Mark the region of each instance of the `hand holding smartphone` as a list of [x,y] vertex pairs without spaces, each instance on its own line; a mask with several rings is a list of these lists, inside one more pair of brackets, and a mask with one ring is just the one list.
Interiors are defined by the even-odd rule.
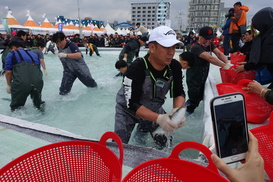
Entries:
[[228,94],[215,97],[211,101],[211,113],[213,125],[215,141],[216,151],[218,156],[224,161],[228,164],[229,163],[237,162],[245,159],[245,154],[248,150],[248,132],[246,115],[245,106],[244,96],[240,93],[231,93],[233,94]]

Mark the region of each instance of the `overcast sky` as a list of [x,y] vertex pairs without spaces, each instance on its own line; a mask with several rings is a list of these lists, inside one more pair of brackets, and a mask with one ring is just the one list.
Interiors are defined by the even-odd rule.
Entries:
[[[78,15],[78,11],[77,0],[65,0],[61,1],[53,0],[35,0],[37,1],[29,0],[1,0],[0,5],[0,17],[5,18],[7,14],[6,6],[12,11],[13,15],[19,23],[24,24],[27,19],[27,10],[29,10],[31,16],[36,23],[43,22],[43,14],[45,13],[50,22],[55,22],[55,18],[59,15],[63,15],[67,18],[73,19],[77,19]],[[114,21],[118,21],[119,23],[125,21],[130,20],[131,16],[130,11],[131,3],[138,2],[156,2],[156,0],[79,0],[80,16],[81,18],[88,17],[98,20],[107,21],[111,23]],[[177,28],[179,14],[182,14],[182,22],[186,27],[186,21],[188,5],[188,0],[170,0],[166,2],[171,2],[171,13],[172,27]],[[248,20],[250,20],[255,13],[259,10],[264,7],[272,6],[272,0],[243,0],[241,4],[247,5],[250,9],[248,13]],[[222,0],[222,2],[225,2],[225,7],[232,7],[236,1],[228,0]]]

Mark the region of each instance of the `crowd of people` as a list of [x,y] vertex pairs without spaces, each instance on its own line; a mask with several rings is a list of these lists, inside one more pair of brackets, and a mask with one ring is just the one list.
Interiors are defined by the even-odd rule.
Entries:
[[[40,52],[44,47],[40,44],[47,45],[46,54],[50,51],[57,54],[63,65],[63,75],[59,95],[65,95],[70,92],[74,81],[78,78],[86,87],[97,87],[97,84],[84,60],[79,47],[85,47],[90,50],[99,47],[110,47],[116,45],[123,47],[115,65],[123,77],[122,85],[116,96],[115,131],[119,136],[124,144],[129,142],[133,129],[137,126],[136,131],[141,137],[149,133],[159,149],[166,147],[167,139],[166,135],[153,135],[155,130],[160,126],[166,133],[171,133],[185,124],[186,117],[192,114],[203,98],[205,82],[208,76],[210,63],[228,70],[231,66],[226,56],[232,51],[225,43],[231,39],[233,52],[241,52],[248,55],[247,63],[238,67],[236,71],[255,68],[261,65],[266,65],[273,75],[272,67],[273,53],[271,44],[273,40],[273,11],[271,7],[264,8],[256,13],[252,19],[252,30],[243,32],[240,26],[245,25],[245,19],[248,8],[237,1],[227,15],[227,22],[230,30],[223,35],[229,37],[224,40],[224,55],[215,44],[215,33],[211,27],[205,26],[200,29],[198,37],[192,32],[183,40],[179,39],[175,31],[168,26],[161,26],[154,29],[148,34],[138,23],[138,29],[143,34],[135,37],[133,33],[126,36],[104,34],[100,36],[94,35],[82,39],[77,35],[68,38],[61,32],[45,36],[37,35],[35,42],[28,34],[19,31],[14,37],[10,37],[8,45],[9,49],[4,60],[4,67],[7,85],[6,91],[11,94],[11,111],[23,106],[29,94],[36,108],[40,109],[44,102],[41,97],[43,86],[42,72],[39,65],[41,65],[46,76],[47,70]],[[258,143],[255,137],[249,132],[249,150],[246,156],[246,162],[244,166],[238,169],[233,169],[229,167],[215,155],[211,156],[216,166],[232,181],[263,181],[263,160],[258,151]],[[265,88],[257,82],[251,82],[245,89],[258,94],[272,104],[272,91]],[[186,114],[177,124],[169,117],[181,107],[186,107]],[[167,114],[163,107],[166,96],[168,92],[173,101],[172,111]],[[143,57],[138,57],[139,47],[148,44],[148,53]],[[186,49],[180,56],[178,61],[173,58],[177,47]],[[183,76],[182,69],[186,69],[186,81],[188,88],[187,97],[183,85]],[[248,42],[253,42],[251,46],[246,43],[243,47],[238,46],[242,34]],[[34,45],[39,49],[34,51],[24,50]],[[227,31],[228,27],[224,26],[223,30]],[[250,35],[253,39],[246,39]],[[259,31],[258,35],[255,30]],[[254,65],[253,67],[247,65]]]
[[[239,55],[246,55],[244,62],[238,62],[239,66],[236,67],[236,71],[239,72],[245,71],[254,70],[258,73],[260,72],[259,68],[264,68],[260,70],[267,69],[273,76],[272,53],[272,46],[270,46],[273,41],[272,36],[273,32],[272,22],[273,18],[273,11],[271,7],[267,7],[260,10],[254,15],[251,21],[251,26],[249,30],[246,29],[246,14],[249,10],[247,6],[244,5],[240,2],[236,2],[233,8],[230,9],[226,15],[226,23],[222,28],[224,37],[223,41],[224,55],[229,58],[230,54]],[[262,91],[261,87],[265,88],[259,83],[250,83],[250,89],[253,89],[256,94],[257,90]],[[269,103],[273,103],[272,102],[269,96],[271,91],[272,90],[267,90],[266,99]],[[273,89],[273,82],[268,87],[268,89]],[[263,93],[259,95],[266,95]]]

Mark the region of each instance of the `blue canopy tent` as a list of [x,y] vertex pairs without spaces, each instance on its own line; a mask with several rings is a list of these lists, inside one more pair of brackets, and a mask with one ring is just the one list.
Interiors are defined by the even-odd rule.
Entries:
[[126,28],[134,26],[133,24],[125,23],[127,22],[124,22],[120,23],[112,26],[117,27]]

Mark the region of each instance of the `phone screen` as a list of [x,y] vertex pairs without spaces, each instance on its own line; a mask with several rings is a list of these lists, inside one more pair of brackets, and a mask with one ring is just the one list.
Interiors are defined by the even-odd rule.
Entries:
[[248,149],[247,132],[245,117],[244,105],[243,100],[238,100],[240,101],[236,101],[228,103],[217,105],[215,105],[214,109],[215,109],[216,129],[217,134],[218,138],[219,156],[222,158],[239,154],[247,152]]

